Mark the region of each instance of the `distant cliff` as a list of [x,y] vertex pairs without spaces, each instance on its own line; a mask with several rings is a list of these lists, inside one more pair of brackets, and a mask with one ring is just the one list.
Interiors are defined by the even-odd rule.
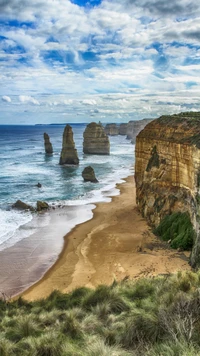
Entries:
[[191,265],[200,267],[200,232],[199,228],[200,222],[200,113],[189,113],[182,113],[177,115],[167,116],[163,116],[149,123],[139,134],[136,139],[136,153],[135,173],[137,197],[137,201],[139,208],[143,215],[154,226],[158,226],[163,217],[177,211],[189,213],[196,235],[191,256]]
[[127,139],[131,140],[133,144],[134,142],[135,144],[136,137],[139,133],[148,123],[152,121],[152,119],[142,119],[144,120],[129,121],[127,125],[127,130],[126,135],[127,133]]

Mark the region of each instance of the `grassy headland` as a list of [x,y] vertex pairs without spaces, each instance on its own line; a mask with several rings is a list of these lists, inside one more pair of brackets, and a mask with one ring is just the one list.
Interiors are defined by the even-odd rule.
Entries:
[[174,275],[158,276],[153,278],[134,281],[124,280],[119,283],[115,282],[110,286],[100,285],[94,290],[84,287],[76,289],[67,295],[55,290],[48,298],[32,302],[28,302],[20,298],[14,301],[8,302],[1,299],[0,304],[0,313],[1,317],[0,326],[1,333],[0,340],[0,356],[7,356],[17,355],[24,356],[132,356],[163,356],[195,356],[200,355],[200,341],[199,337],[200,323],[200,273],[186,272]]

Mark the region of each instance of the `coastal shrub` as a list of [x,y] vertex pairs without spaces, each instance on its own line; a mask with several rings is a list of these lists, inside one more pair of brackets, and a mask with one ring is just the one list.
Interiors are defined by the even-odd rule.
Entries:
[[60,356],[62,353],[63,341],[59,334],[56,332],[49,332],[43,334],[38,338],[36,338],[34,339],[32,352],[34,356]]
[[[110,286],[100,286],[94,290],[84,289],[75,290],[67,295],[57,291],[51,294],[49,298],[28,303],[14,301],[8,302],[3,299],[2,304],[0,324],[0,356],[93,356],[97,355],[130,356],[166,356],[189,356],[200,355],[200,341],[199,337],[200,329],[200,272],[183,271],[173,275],[158,276],[153,278],[142,278],[136,281],[125,280],[120,283],[115,283]],[[74,297],[76,306],[70,307],[73,303],[72,294]]]
[[85,309],[90,310],[91,310],[91,308],[96,306],[104,302],[109,302],[110,306],[111,312],[116,313],[120,313],[124,311],[128,311],[129,309],[129,305],[125,301],[116,291],[116,290],[109,286],[101,285],[97,287],[95,291],[91,291],[89,295],[84,298],[82,305]]
[[0,336],[0,356],[14,356],[15,354],[15,345],[8,340],[3,336]]
[[125,322],[124,329],[120,336],[119,342],[126,348],[132,348],[137,345],[141,343],[141,344],[146,343],[153,343],[158,340],[161,336],[162,331],[157,317],[158,316],[141,312],[129,316]]
[[154,231],[155,234],[160,236],[162,239],[166,241],[171,240],[171,247],[175,249],[180,248],[184,250],[189,250],[192,248],[195,237],[195,232],[194,230],[188,213],[184,213],[176,212],[178,213],[173,213],[164,217],[157,228]]

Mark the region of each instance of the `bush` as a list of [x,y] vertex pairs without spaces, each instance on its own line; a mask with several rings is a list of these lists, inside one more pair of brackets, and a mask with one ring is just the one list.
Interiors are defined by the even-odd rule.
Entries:
[[162,239],[166,241],[171,240],[171,247],[175,249],[180,248],[184,250],[189,250],[192,248],[195,237],[195,232],[194,230],[188,213],[184,213],[176,212],[178,213],[173,213],[164,217],[160,224],[154,231],[155,234],[160,236]]

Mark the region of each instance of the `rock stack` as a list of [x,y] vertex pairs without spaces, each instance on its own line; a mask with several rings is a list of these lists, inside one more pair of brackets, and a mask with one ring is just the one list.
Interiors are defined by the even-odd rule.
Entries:
[[125,123],[121,123],[123,124],[120,124],[119,129],[119,135],[127,135],[127,125],[129,124]]
[[46,133],[44,133],[44,141],[45,153],[47,154],[51,154],[53,153],[53,149],[52,145],[50,141],[49,135]]
[[94,170],[91,166],[86,166],[88,167],[85,167],[82,173],[82,176],[85,182],[89,182],[96,183],[99,181],[96,178]]
[[119,134],[119,130],[118,126],[114,123],[110,123],[112,124],[106,124],[105,129],[106,134],[111,136],[115,136]]
[[63,133],[63,140],[62,149],[61,153],[60,160],[59,164],[62,165],[66,164],[69,165],[77,165],[79,164],[79,160],[77,152],[73,138],[73,133],[72,129],[70,125],[66,125],[66,126]]
[[83,148],[83,152],[86,154],[109,155],[110,153],[110,144],[109,139],[106,133],[105,132],[104,128],[100,123],[98,124],[94,122],[93,122],[89,124],[88,124],[85,130],[83,135],[84,137]]

